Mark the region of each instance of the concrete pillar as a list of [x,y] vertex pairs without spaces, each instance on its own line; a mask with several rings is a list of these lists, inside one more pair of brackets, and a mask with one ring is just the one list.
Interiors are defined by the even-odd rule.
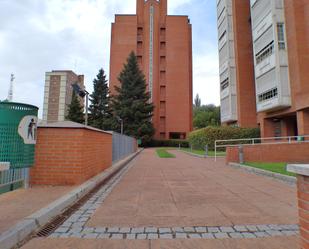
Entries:
[[309,200],[309,165],[288,165],[288,171],[297,174],[297,178],[298,198],[299,220],[300,229],[301,245],[301,249],[308,249],[309,247],[309,205],[307,204]]
[[309,110],[302,110],[297,112],[297,119],[298,131],[298,135],[309,135]]

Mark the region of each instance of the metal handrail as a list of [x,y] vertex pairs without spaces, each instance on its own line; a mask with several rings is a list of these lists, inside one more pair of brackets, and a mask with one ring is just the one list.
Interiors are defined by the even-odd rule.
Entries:
[[[292,136],[274,137],[256,138],[238,139],[218,140],[215,141],[215,161],[217,161],[217,148],[236,147],[240,146],[241,145],[253,145],[251,146],[262,144],[260,143],[256,143],[256,141],[261,141],[259,142],[273,140],[277,140],[277,142],[263,143],[264,145],[283,144],[302,143],[304,143],[309,142],[308,139],[306,142],[305,138],[309,138],[309,135],[304,135],[302,136]],[[243,141],[249,141],[252,143],[246,143],[230,144],[233,142],[240,142]],[[224,144],[218,145],[218,143],[222,143],[223,142],[232,142],[229,144]],[[301,141],[297,139],[301,138],[300,137],[305,139]],[[283,140],[289,140],[286,142],[279,142]]]

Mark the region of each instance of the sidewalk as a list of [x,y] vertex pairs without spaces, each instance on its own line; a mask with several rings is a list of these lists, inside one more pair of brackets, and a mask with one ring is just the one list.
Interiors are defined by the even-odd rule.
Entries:
[[19,221],[37,211],[51,203],[62,196],[67,193],[75,187],[52,187],[36,186],[28,189],[21,189],[11,192],[0,195],[0,234],[9,229],[13,226],[17,224]]

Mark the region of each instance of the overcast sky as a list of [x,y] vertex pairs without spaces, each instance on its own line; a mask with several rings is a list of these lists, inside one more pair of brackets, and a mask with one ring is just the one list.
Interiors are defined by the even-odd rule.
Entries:
[[[135,14],[136,8],[136,0],[0,0],[0,101],[7,97],[11,72],[15,74],[14,101],[36,105],[42,109],[43,103],[45,72],[53,70],[72,70],[79,74],[85,74],[86,88],[92,92],[92,80],[102,66],[108,75],[109,69],[110,37],[111,24],[114,19],[114,14]],[[193,77],[194,97],[198,92],[204,104],[213,103],[219,105],[219,86],[216,17],[216,9],[215,0],[168,0],[170,14],[188,15],[193,26]]]

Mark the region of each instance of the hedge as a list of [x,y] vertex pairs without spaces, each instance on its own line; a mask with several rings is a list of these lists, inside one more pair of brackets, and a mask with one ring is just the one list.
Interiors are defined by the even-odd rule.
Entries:
[[182,148],[188,148],[189,146],[189,142],[186,140],[152,140],[146,144],[145,143],[145,147],[179,147],[179,143]]
[[207,144],[209,149],[210,150],[214,150],[215,141],[218,140],[239,139],[250,138],[259,138],[260,136],[260,130],[257,128],[242,128],[236,127],[224,126],[222,127],[209,127],[197,130],[194,131],[190,133],[188,139],[191,146],[195,149],[204,149]]

